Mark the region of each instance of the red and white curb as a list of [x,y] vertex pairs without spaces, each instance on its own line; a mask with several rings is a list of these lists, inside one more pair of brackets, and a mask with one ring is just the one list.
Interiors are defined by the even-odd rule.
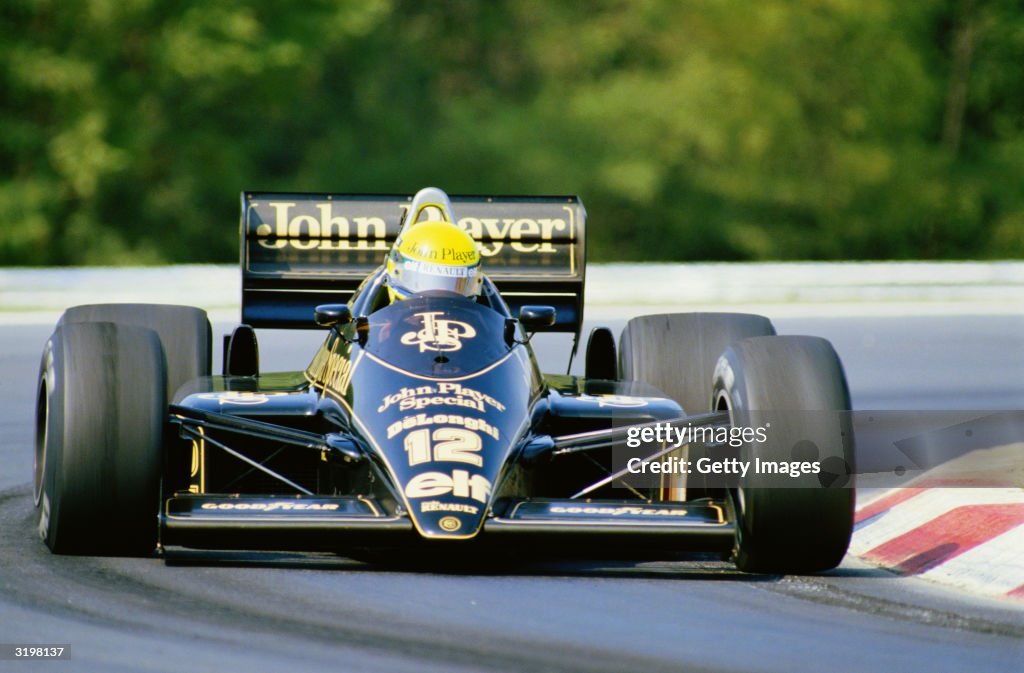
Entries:
[[1024,489],[1003,487],[980,488],[922,487],[894,489],[859,506],[855,518],[855,530],[849,551],[870,563],[899,572],[993,597],[1006,597],[1024,601]]

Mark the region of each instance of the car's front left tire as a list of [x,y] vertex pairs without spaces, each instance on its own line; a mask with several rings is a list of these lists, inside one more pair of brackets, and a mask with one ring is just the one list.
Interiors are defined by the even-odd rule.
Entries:
[[767,573],[816,573],[836,567],[843,560],[852,534],[854,506],[854,440],[850,418],[850,399],[843,367],[832,345],[823,338],[804,336],[769,336],[741,340],[728,347],[715,368],[713,398],[716,410],[728,412],[732,427],[745,433],[739,457],[751,468],[730,493],[736,520],[735,564],[741,571]]

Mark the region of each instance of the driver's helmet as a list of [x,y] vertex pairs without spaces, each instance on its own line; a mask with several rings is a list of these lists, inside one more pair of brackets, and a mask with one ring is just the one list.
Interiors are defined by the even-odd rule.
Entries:
[[483,279],[480,254],[477,244],[469,234],[451,222],[427,220],[416,223],[402,233],[389,254],[386,265],[386,274],[389,296],[392,302],[405,299],[413,294],[427,290],[446,290],[470,297],[480,295]]

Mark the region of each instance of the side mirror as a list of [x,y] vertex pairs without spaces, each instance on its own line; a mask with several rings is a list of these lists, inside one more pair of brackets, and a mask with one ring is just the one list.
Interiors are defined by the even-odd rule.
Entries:
[[556,309],[552,306],[525,305],[520,308],[518,319],[520,323],[526,331],[531,332],[537,331],[554,325],[556,321]]
[[326,304],[316,306],[314,312],[314,317],[316,324],[322,327],[340,327],[350,323],[352,319],[351,310],[347,304]]

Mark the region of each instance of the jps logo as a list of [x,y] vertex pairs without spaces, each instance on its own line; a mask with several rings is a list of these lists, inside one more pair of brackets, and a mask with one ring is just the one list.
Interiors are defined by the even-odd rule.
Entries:
[[418,345],[420,352],[431,351],[456,351],[462,348],[462,339],[470,339],[476,336],[476,330],[467,323],[455,320],[441,319],[437,316],[443,316],[444,312],[426,312],[415,314],[423,320],[423,328],[418,331],[411,331],[402,335],[401,343],[405,345]]

